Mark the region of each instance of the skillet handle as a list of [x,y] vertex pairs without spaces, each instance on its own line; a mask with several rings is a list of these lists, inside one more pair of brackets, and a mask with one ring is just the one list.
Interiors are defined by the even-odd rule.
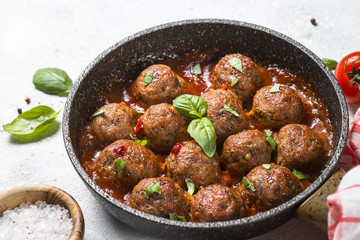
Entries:
[[298,217],[314,224],[320,230],[327,233],[327,219],[329,210],[326,202],[327,196],[333,193],[337,190],[339,184],[346,172],[341,168],[340,168],[312,195],[303,203],[300,206],[297,210]]

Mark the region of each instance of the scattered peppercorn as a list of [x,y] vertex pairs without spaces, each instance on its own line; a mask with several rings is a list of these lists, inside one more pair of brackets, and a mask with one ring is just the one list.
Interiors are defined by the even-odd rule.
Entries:
[[317,26],[318,25],[315,18],[311,18],[311,20],[310,20],[312,25],[315,26]]
[[27,104],[30,104],[31,100],[29,97],[26,97],[25,100]]
[[17,109],[18,114],[21,114],[22,113],[22,109],[20,108]]

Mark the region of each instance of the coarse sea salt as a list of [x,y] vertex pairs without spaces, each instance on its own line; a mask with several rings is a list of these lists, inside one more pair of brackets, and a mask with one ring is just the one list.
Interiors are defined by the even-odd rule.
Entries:
[[2,216],[0,219],[0,240],[13,240],[11,239],[18,240],[22,239],[41,240],[46,239],[53,240],[68,239],[71,233],[73,224],[67,209],[57,205],[48,204],[42,201],[38,201],[34,203],[26,202],[28,203],[23,203],[18,207],[4,211]]

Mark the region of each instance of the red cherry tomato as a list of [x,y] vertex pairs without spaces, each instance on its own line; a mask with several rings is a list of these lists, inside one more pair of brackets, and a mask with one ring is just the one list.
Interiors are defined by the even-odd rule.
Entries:
[[346,98],[349,103],[355,103],[360,104],[360,51],[354,52],[344,57],[337,65],[334,73],[344,93]]

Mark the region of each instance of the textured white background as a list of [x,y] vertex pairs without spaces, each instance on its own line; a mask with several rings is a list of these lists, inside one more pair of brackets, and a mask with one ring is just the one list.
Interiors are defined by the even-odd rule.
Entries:
[[[330,0],[322,1],[308,1],[304,0],[290,1],[245,0],[209,1],[144,1],[137,0],[125,1],[93,1],[65,0],[61,1],[27,0],[0,1],[0,125],[10,122],[17,116],[17,108],[21,107],[25,111],[40,104],[48,105],[57,110],[62,109],[66,99],[60,97],[47,95],[35,89],[32,83],[32,77],[37,69],[45,67],[57,67],[65,70],[74,81],[88,63],[109,46],[129,35],[149,27],[172,21],[199,18],[219,18],[239,20],[258,24],[278,31],[302,43],[320,57],[339,59],[346,54],[360,49],[359,13],[360,1],[355,0],[349,1]],[[156,239],[132,230],[102,210],[101,206],[97,203],[71,165],[65,150],[60,129],[52,136],[36,142],[25,143],[11,136],[0,127],[0,191],[24,184],[41,183],[56,186],[70,193],[79,203],[84,213],[86,229],[85,239]],[[283,226],[257,239],[326,239],[326,235],[318,231],[311,225],[296,218]],[[317,18],[318,26],[314,27],[310,22],[311,17]],[[27,105],[24,100],[26,96],[31,98],[31,104]],[[61,115],[57,120],[61,122]]]

